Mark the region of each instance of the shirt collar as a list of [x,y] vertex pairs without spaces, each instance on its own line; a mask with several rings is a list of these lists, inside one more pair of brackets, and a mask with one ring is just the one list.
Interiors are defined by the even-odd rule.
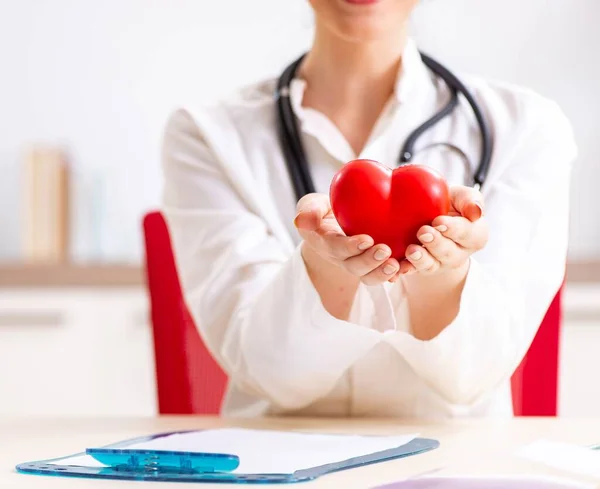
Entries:
[[401,65],[397,75],[394,93],[397,101],[401,104],[418,97],[428,88],[433,87],[432,80],[428,69],[423,62],[420,53],[414,40],[409,37],[403,52]]

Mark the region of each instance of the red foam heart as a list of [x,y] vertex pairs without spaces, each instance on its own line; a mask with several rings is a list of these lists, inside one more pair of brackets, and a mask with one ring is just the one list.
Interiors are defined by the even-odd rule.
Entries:
[[392,250],[392,256],[400,260],[404,258],[406,249],[410,243],[419,244],[416,235],[421,226],[430,224],[438,216],[447,214],[450,209],[449,187],[441,174],[429,167],[423,165],[407,164],[393,170],[375,161],[360,159],[347,163],[333,178],[330,189],[330,196],[332,211],[345,234],[349,236],[364,234],[371,236],[376,243],[387,244]]

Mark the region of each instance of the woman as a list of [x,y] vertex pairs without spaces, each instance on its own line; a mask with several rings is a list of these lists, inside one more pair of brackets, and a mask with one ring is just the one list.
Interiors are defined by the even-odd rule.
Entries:
[[[512,415],[509,378],[527,350],[563,277],[567,243],[569,177],[576,150],[570,126],[557,105],[525,89],[460,76],[486,113],[494,138],[493,159],[482,194],[465,185],[473,168],[466,168],[457,152],[434,147],[414,160],[439,170],[452,186],[453,215],[441,216],[418,231],[419,245],[410,245],[402,262],[390,257],[390,248],[365,236],[344,236],[331,213],[327,195],[332,176],[347,162],[360,156],[393,166],[406,136],[447,102],[450,92],[424,65],[412,40],[407,37],[407,20],[418,0],[311,0],[316,22],[314,42],[290,87],[290,98],[317,191],[296,202],[277,135],[273,79],[245,88],[237,96],[210,108],[178,110],[168,122],[164,145],[164,211],[169,225],[186,301],[207,346],[231,378],[224,411],[231,415],[292,414],[313,415],[438,417]],[[481,148],[477,124],[468,105],[462,104],[423,138],[423,147],[438,141],[450,141],[475,163]]]

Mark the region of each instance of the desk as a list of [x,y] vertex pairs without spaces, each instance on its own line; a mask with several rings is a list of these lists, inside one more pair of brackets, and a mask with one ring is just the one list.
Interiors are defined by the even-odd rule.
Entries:
[[[328,475],[313,482],[299,484],[292,487],[323,488],[365,489],[438,468],[444,468],[438,474],[533,474],[555,476],[586,482],[600,482],[578,477],[517,458],[512,454],[518,448],[541,437],[585,445],[600,442],[600,420],[543,419],[485,420],[462,420],[438,423],[407,422],[402,420],[336,419],[309,419],[285,418],[250,420],[238,420],[207,417],[163,417],[142,419],[12,420],[0,420],[0,487],[15,489],[60,488],[71,489],[141,488],[140,483],[30,476],[14,473],[16,463],[62,456],[75,453],[90,445],[100,446],[124,439],[158,432],[189,429],[202,429],[231,426],[266,429],[315,431],[336,433],[395,434],[419,432],[421,436],[439,439],[442,446],[436,450],[420,455]],[[185,489],[186,484],[148,483],[149,489]],[[205,489],[223,489],[225,485],[199,485]]]

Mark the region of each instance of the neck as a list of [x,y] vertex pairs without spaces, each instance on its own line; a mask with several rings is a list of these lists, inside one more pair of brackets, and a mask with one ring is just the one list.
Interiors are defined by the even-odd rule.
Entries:
[[317,23],[313,47],[304,60],[300,69],[300,76],[306,81],[307,85],[302,104],[317,110],[327,116],[342,133],[356,154],[361,152],[377,120],[394,91],[397,74],[400,67],[402,53],[406,42],[406,31],[395,33],[394,37],[367,42],[351,42],[341,38]]
[[369,94],[370,99],[374,91],[387,98],[392,93],[401,61],[401,56],[406,43],[406,30],[402,29],[391,37],[365,42],[356,42],[345,40],[317,22],[313,47],[306,57],[301,67],[301,76],[306,80],[310,92],[321,92],[342,99],[347,95],[354,97]]

